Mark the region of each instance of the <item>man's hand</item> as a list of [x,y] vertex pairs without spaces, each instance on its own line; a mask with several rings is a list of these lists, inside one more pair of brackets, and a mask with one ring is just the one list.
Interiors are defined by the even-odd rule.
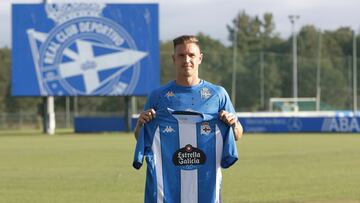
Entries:
[[230,126],[234,126],[238,120],[234,114],[233,116],[233,114],[223,110],[222,109],[219,113],[219,116],[221,120]]
[[138,118],[137,123],[138,124],[141,126],[146,123],[150,121],[155,118],[156,114],[155,110],[153,109],[149,109],[145,111],[140,114]]
[[135,133],[135,138],[138,139],[142,125],[150,121],[156,117],[156,113],[154,109],[148,109],[140,114],[138,118],[137,123],[136,125],[134,135]]
[[223,110],[222,109],[219,113],[219,118],[224,122],[230,126],[234,127],[233,128],[235,140],[237,140],[241,138],[243,133],[243,129],[237,117],[233,114]]

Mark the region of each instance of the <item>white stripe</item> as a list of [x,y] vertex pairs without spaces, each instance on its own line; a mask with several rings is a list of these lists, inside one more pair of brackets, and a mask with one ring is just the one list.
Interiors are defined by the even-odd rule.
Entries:
[[[181,170],[181,203],[189,203],[198,202],[198,177],[197,170]],[[196,130],[196,123],[187,123],[179,121],[179,136],[180,148],[182,148],[188,144],[190,144],[194,147],[197,147]]]
[[163,203],[164,196],[163,183],[162,163],[161,143],[160,138],[159,127],[157,127],[154,138],[152,146],[152,150],[154,154],[154,164],[156,173],[157,189],[157,203]]
[[220,129],[219,129],[217,125],[216,126],[216,194],[215,201],[216,203],[220,202],[220,194],[222,177],[221,168],[220,164],[221,162],[223,147],[223,140]]

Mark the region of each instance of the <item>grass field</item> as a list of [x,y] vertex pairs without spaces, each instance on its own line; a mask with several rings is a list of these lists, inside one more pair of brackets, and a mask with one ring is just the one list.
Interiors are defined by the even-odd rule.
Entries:
[[[74,134],[64,131],[52,136],[47,136],[34,131],[0,131],[0,203],[119,203],[142,202],[145,177],[145,166],[139,172],[131,167],[135,142],[131,134]],[[223,200],[227,203],[261,203],[301,203],[349,203],[360,202],[360,135],[350,134],[267,134],[263,135],[249,134],[237,143],[240,156],[239,161],[231,168],[223,171]]]

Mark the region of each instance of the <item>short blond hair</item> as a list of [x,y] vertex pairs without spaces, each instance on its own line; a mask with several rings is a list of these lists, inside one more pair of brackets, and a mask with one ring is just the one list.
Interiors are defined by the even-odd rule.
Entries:
[[177,45],[181,44],[185,44],[192,43],[196,44],[199,48],[201,51],[200,47],[200,43],[199,41],[195,36],[191,35],[183,35],[178,37],[173,40],[174,49],[175,49]]

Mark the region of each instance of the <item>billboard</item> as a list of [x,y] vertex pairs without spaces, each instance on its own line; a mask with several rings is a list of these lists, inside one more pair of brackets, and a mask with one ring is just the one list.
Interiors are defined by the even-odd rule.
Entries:
[[12,9],[12,96],[107,96],[130,95],[146,95],[160,85],[159,54],[158,4],[151,3],[147,4],[117,4],[81,3],[63,4],[13,4]]
[[[274,133],[307,132],[332,132],[341,133],[345,132],[352,133],[360,133],[360,114],[348,111],[336,111],[334,112],[290,112],[293,114],[283,114],[269,112],[263,113],[254,113],[250,116],[239,116],[239,120],[243,126],[245,132],[250,132],[261,133],[265,132]],[[263,115],[268,113],[268,116]]]

